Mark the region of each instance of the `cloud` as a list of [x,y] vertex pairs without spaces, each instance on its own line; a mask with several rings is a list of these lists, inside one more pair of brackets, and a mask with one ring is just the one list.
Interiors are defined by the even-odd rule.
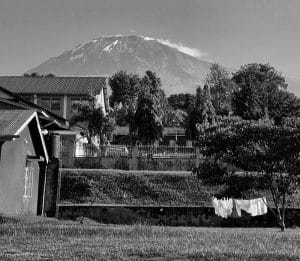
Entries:
[[208,56],[208,53],[202,51],[196,48],[193,48],[185,46],[181,43],[174,43],[168,40],[162,39],[155,39],[159,42],[163,44],[167,45],[180,51],[191,56],[198,58],[203,58]]

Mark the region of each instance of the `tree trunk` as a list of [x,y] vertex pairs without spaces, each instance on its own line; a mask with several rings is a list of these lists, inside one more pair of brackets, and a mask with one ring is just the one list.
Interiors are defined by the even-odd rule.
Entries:
[[[281,231],[284,232],[285,230],[285,226],[284,213],[282,216],[282,212],[281,214],[279,207],[276,207],[277,215],[278,222],[280,226]],[[284,211],[284,209],[281,210]]]

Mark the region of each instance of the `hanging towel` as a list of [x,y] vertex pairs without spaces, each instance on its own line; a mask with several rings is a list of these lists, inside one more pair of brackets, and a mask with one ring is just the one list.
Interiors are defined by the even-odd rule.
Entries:
[[233,206],[233,200],[231,199],[225,199],[219,200],[215,198],[212,199],[212,204],[215,210],[215,214],[216,214],[224,218],[226,218],[231,215]]
[[250,212],[251,216],[257,216],[266,214],[267,212],[266,198],[264,196],[263,198],[259,198],[251,200],[249,201],[251,201],[250,206],[251,204]]
[[241,216],[241,210],[243,210],[247,212],[248,213],[250,213],[251,207],[251,205],[250,200],[237,200],[236,198],[235,203],[237,214],[240,218]]
[[238,216],[241,216],[241,210],[243,210],[253,216],[263,215],[267,213],[267,204],[266,199],[264,196],[263,198],[259,198],[248,200],[235,200],[235,204]]

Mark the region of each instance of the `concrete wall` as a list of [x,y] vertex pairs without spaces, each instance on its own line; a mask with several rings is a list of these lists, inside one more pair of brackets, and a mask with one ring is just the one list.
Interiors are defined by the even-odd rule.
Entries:
[[[72,219],[83,216],[90,218],[102,223],[115,224],[130,224],[142,222],[151,225],[185,226],[199,226],[242,227],[273,227],[277,226],[276,219],[270,211],[265,215],[255,217],[251,217],[248,213],[242,212],[242,217],[238,218],[229,218],[225,219],[215,214],[213,207],[167,207],[123,206],[98,206],[62,205],[58,205],[59,213],[58,217],[61,219]],[[300,226],[300,209],[287,209],[286,214],[286,223],[287,227],[296,226]]]
[[24,211],[30,211],[37,214],[38,202],[39,174],[40,170],[38,162],[29,162],[34,169],[33,181],[32,198],[24,198],[25,175],[26,159],[26,155],[37,156],[32,142],[32,138],[28,126],[22,132],[19,137],[13,141],[9,141],[4,143],[1,148],[0,171],[0,211],[9,214],[15,214]]

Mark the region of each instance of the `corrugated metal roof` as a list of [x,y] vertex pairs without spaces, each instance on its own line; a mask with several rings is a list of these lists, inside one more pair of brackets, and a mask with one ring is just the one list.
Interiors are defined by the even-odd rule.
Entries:
[[0,110],[0,136],[11,135],[15,135],[17,132],[22,126],[32,115],[35,111],[33,110]]
[[0,86],[5,88],[14,93],[21,94],[67,94],[90,95],[94,95],[99,94],[102,88],[106,86],[106,77],[38,77],[16,76],[0,76]]

